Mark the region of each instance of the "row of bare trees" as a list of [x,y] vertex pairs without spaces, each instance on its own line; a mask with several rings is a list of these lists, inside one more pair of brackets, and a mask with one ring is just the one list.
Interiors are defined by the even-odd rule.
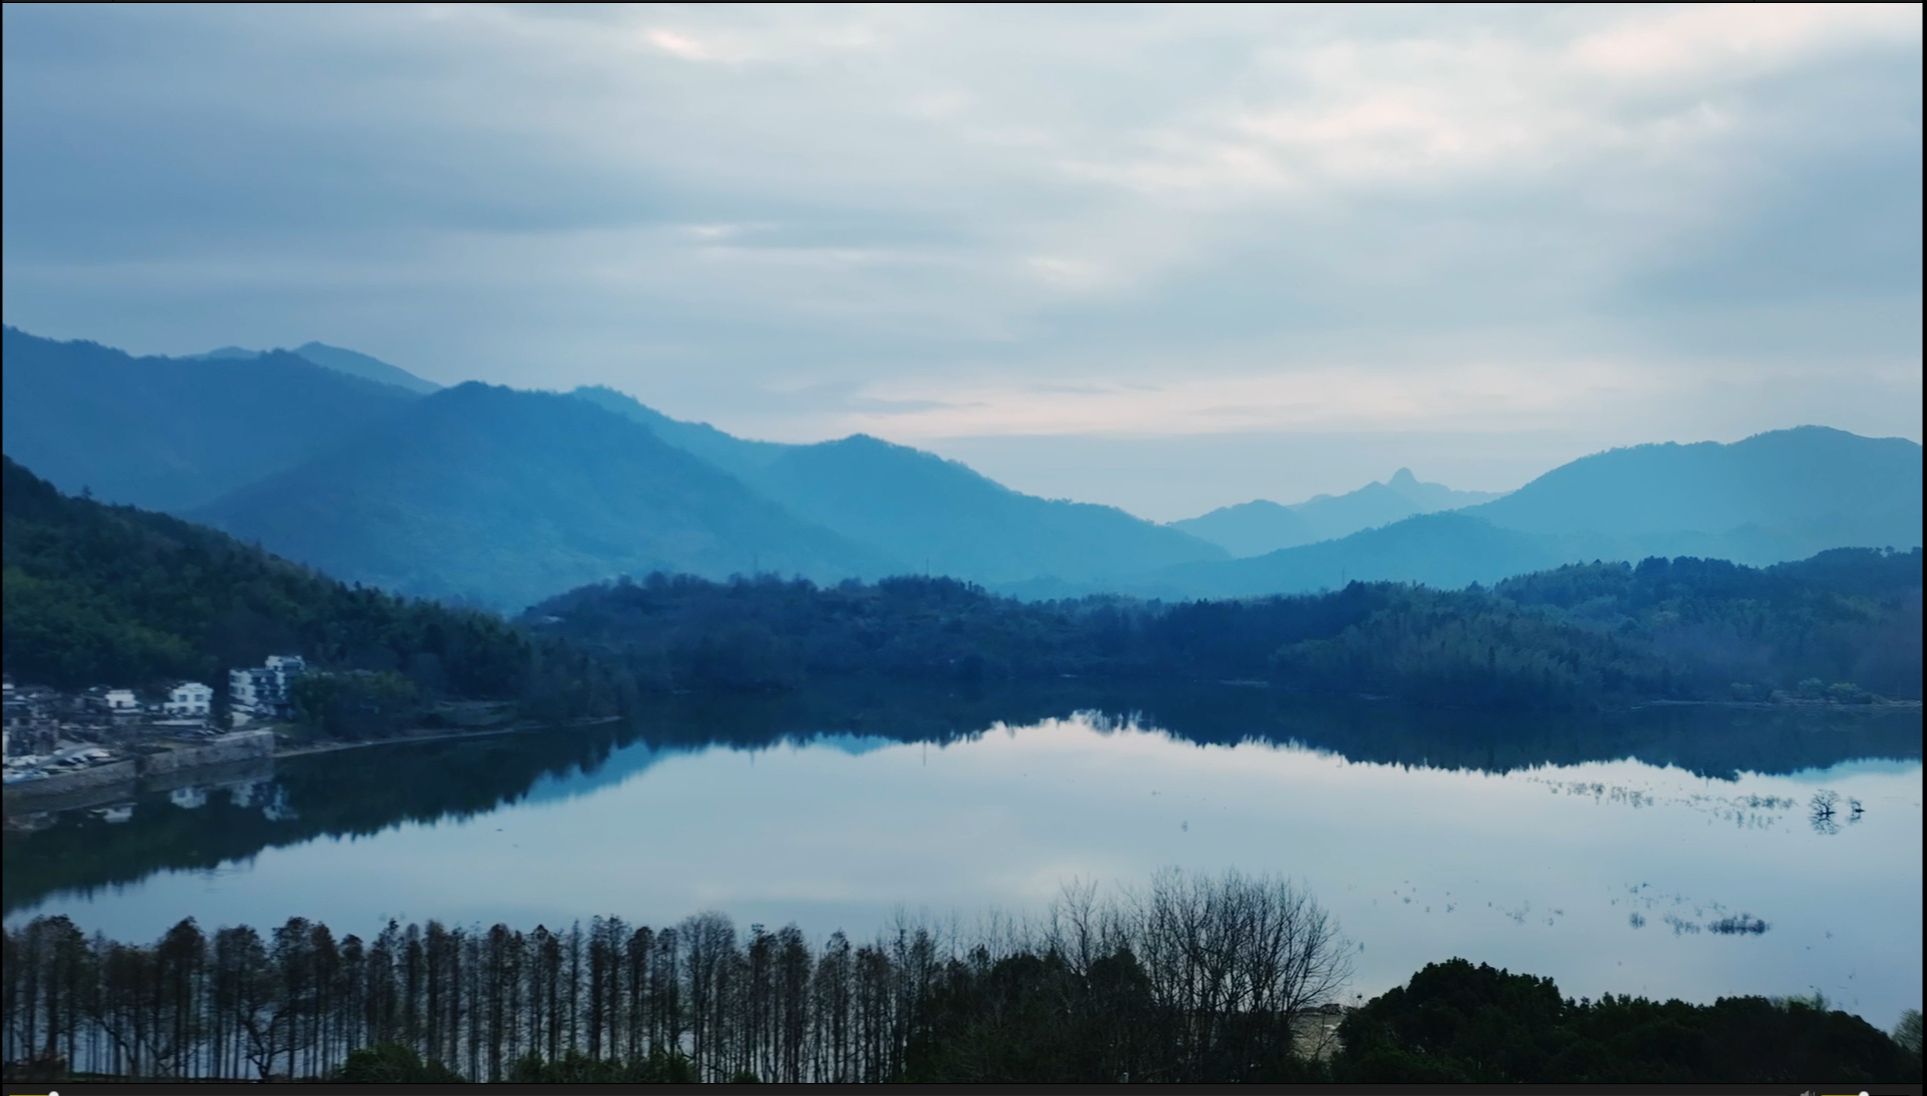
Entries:
[[189,919],[145,947],[85,935],[66,917],[44,917],[7,931],[0,991],[8,1072],[72,1072],[135,1078],[325,1077],[358,1048],[395,1044],[479,1081],[524,1076],[530,1062],[594,1064],[675,1058],[703,1079],[876,1082],[911,1076],[993,1077],[1001,1066],[967,1048],[1028,1039],[1105,1080],[1124,1073],[1175,1080],[1240,1076],[1245,1065],[1292,1051],[1293,1020],[1335,997],[1348,976],[1350,948],[1319,904],[1287,881],[1230,874],[1208,877],[1170,870],[1139,887],[1102,897],[1094,886],[1071,884],[1043,917],[1024,922],[992,919],[970,933],[899,919],[873,942],[856,943],[839,931],[815,948],[795,926],[743,931],[721,914],[704,913],[660,930],[609,917],[552,931],[389,923],[368,941],[297,917],[265,935],[243,925],[207,933]]

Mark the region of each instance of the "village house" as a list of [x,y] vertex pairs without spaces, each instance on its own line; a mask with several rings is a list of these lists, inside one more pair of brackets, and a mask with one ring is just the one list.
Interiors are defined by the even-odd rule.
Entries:
[[172,687],[163,706],[164,713],[172,717],[208,717],[212,708],[213,688],[198,682],[181,682]]
[[9,691],[4,698],[4,727],[8,737],[6,756],[40,753],[52,749],[58,735],[58,722],[54,715],[53,704],[58,697],[50,689],[30,686]]
[[231,722],[237,728],[257,720],[286,719],[291,713],[291,684],[305,672],[305,662],[300,656],[272,655],[267,658],[263,666],[236,668],[229,672],[229,701]]
[[134,690],[125,688],[110,688],[97,686],[89,690],[88,697],[91,703],[97,708],[115,716],[134,715],[140,713],[140,703]]

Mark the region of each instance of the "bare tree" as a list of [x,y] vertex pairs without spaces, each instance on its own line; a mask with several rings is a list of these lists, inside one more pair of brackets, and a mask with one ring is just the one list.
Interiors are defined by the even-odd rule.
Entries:
[[1173,1017],[1191,1077],[1220,1073],[1226,1053],[1234,1070],[1244,1068],[1252,1042],[1287,1037],[1298,1016],[1335,998],[1351,975],[1351,951],[1331,915],[1306,892],[1284,879],[1247,876],[1232,869],[1215,878],[1169,869],[1156,873],[1147,891],[1131,896],[1129,940],[1147,972],[1157,1004]]
[[974,942],[902,913],[875,942],[856,947],[839,931],[815,954],[796,925],[739,936],[730,918],[707,912],[659,932],[597,917],[585,932],[388,923],[370,944],[295,917],[264,938],[251,927],[223,928],[209,939],[189,920],[148,946],[84,938],[64,918],[42,918],[6,932],[0,1021],[10,1062],[82,1071],[129,1077],[326,1077],[356,1051],[377,1047],[488,1080],[522,1073],[578,1080],[610,1079],[690,1064],[706,1080],[880,1082],[912,1075],[948,1040],[940,1070],[990,1077],[1009,1075],[1002,1044],[1013,1036],[1056,1047],[1072,1076],[1167,1080],[1260,1078],[1291,1050],[1294,1021],[1335,996],[1349,974],[1349,951],[1329,914],[1289,881],[1230,873],[1213,877],[1168,870],[1141,891],[1107,898],[1091,883],[1071,883],[1035,924],[991,918]]

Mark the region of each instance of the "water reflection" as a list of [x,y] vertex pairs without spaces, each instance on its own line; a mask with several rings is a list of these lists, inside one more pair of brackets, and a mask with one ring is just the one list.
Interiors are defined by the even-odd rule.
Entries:
[[[283,761],[272,780],[139,800],[131,826],[74,814],[7,841],[4,881],[9,923],[38,912],[68,912],[87,930],[151,937],[180,916],[271,924],[296,913],[364,933],[386,915],[533,926],[606,912],[657,924],[712,906],[743,920],[869,933],[901,905],[969,919],[989,907],[1036,910],[1067,877],[1137,881],[1162,864],[1284,872],[1305,878],[1361,944],[1361,989],[1371,991],[1452,953],[1556,976],[1571,993],[1646,992],[1705,998],[1722,993],[1823,991],[1883,1023],[1920,996],[1920,715],[1815,715],[1675,708],[1608,717],[1497,720],[1369,705],[1308,705],[1253,689],[1100,696],[1074,686],[1037,695],[953,696],[872,691],[750,700],[674,699],[626,726],[369,749]],[[1837,832],[1816,834],[1810,805],[1830,792]]]
[[[764,697],[682,697],[663,701],[624,725],[383,747],[283,760],[272,774],[258,765],[223,784],[146,795],[133,804],[141,822],[105,838],[82,811],[42,816],[8,834],[0,904],[8,913],[53,894],[134,880],[158,870],[208,868],[321,835],[368,836],[400,824],[464,818],[508,805],[592,795],[676,754],[722,746],[747,750],[808,741],[854,755],[902,742],[948,743],[980,736],[992,725],[1023,725],[1081,710],[1110,712],[1195,744],[1267,743],[1300,745],[1354,761],[1492,773],[1627,758],[1730,781],[1740,772],[1796,773],[1866,758],[1919,759],[1922,745],[1920,713],[1828,713],[1672,706],[1615,714],[1503,716],[1308,699],[1258,689],[1226,687],[1133,693],[1071,685],[1019,693],[946,693],[882,687]],[[1638,789],[1573,786],[1563,790],[1640,806]],[[1740,825],[1776,804],[1707,803]],[[1813,797],[1815,832],[1838,832],[1834,806]]]

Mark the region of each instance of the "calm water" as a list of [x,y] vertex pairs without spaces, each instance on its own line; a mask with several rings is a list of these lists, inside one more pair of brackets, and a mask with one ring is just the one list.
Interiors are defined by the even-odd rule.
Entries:
[[[667,709],[633,727],[370,749],[282,762],[273,781],[139,801],[132,819],[116,824],[83,812],[7,841],[4,881],[8,924],[54,912],[115,936],[151,938],[180,918],[269,926],[297,914],[368,935],[387,917],[531,925],[611,913],[655,925],[714,907],[739,920],[869,935],[901,909],[971,926],[987,909],[1033,914],[1071,877],[1135,884],[1163,865],[1285,873],[1306,882],[1358,944],[1356,992],[1376,993],[1431,961],[1457,955],[1551,976],[1572,996],[1624,992],[1692,998],[1818,991],[1884,1027],[1922,999],[1922,782],[1920,715],[1842,718],[1694,710],[1637,714],[1608,721],[1547,718],[1497,723],[1364,706],[1312,709],[1229,690],[1143,704],[1086,695],[1024,698],[858,697]],[[1815,824],[1807,805],[1823,789],[1843,797],[1834,824]],[[1707,926],[1728,915],[1764,920],[1765,933],[1719,934]]]

